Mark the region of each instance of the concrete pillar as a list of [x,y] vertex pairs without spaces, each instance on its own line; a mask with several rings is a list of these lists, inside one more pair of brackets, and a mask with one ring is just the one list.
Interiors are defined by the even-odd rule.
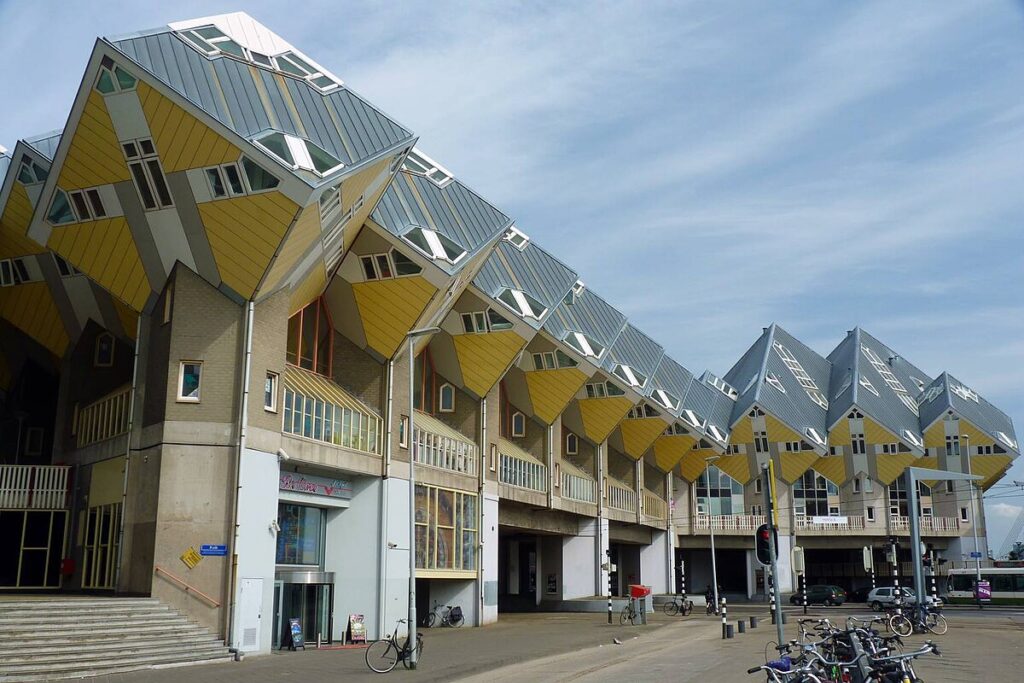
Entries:
[[655,594],[671,593],[669,568],[665,561],[666,549],[669,545],[669,533],[662,530],[654,530],[652,534],[652,541],[650,545],[640,546],[640,582],[644,585],[650,586]]
[[480,621],[481,625],[495,623],[498,619],[498,551],[499,547],[498,538],[498,496],[490,494],[483,494],[482,501],[481,551],[479,560],[482,564],[482,592],[483,596]]
[[595,582],[600,580],[601,571],[600,565],[604,560],[597,557],[604,554],[599,545],[600,520],[596,518],[581,518],[577,535],[562,537],[561,577],[560,598],[564,600],[590,596],[603,593],[603,589],[595,592]]

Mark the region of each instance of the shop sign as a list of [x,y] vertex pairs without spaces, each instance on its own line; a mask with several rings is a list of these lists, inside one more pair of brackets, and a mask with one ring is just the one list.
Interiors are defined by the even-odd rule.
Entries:
[[850,519],[846,516],[813,516],[811,519],[813,524],[830,525],[847,525]]
[[223,544],[201,544],[199,552],[201,556],[227,556],[227,546]]
[[279,489],[289,491],[324,496],[346,500],[350,500],[352,496],[352,482],[313,475],[285,472],[281,472],[279,479]]
[[364,622],[364,615],[360,614],[349,614],[349,621],[350,643],[359,643],[366,643],[366,632]]
[[976,588],[976,598],[980,600],[991,600],[991,586],[988,580],[977,581]]

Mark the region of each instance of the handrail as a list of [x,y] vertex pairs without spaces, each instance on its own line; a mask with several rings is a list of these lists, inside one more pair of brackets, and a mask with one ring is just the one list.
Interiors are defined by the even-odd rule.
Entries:
[[168,579],[184,588],[186,593],[194,593],[214,608],[220,607],[221,603],[208,595],[186,583],[184,580],[158,565],[154,567],[154,573],[163,575]]

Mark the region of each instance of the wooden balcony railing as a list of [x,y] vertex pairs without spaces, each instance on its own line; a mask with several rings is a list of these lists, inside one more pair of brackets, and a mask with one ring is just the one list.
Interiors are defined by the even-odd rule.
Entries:
[[622,484],[613,482],[610,478],[607,483],[607,506],[610,508],[635,514],[637,509],[637,495],[635,491]]
[[662,521],[667,521],[667,503],[659,496],[652,492],[645,490],[643,493],[643,512],[644,516]]
[[709,531],[713,529],[716,532],[752,532],[765,522],[765,515],[714,515],[698,514],[694,524],[694,531]]
[[585,503],[596,503],[596,482],[592,479],[562,471],[561,476],[561,497]]
[[66,466],[8,465],[0,465],[0,509],[63,509],[66,505],[69,473],[70,467]]
[[76,418],[75,431],[77,447],[80,448],[125,434],[129,427],[129,415],[132,392],[131,386],[127,385],[79,410]]
[[863,533],[865,529],[865,520],[863,516],[848,516],[816,517],[797,514],[795,518],[795,527],[797,532],[809,533],[845,535]]

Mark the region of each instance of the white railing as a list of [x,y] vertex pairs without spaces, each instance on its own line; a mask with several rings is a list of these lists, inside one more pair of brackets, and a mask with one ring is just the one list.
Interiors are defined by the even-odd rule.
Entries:
[[503,484],[540,492],[547,492],[547,469],[545,465],[521,458],[502,453],[500,453],[500,464],[499,481]]
[[716,531],[754,531],[761,525],[765,523],[765,516],[761,515],[714,515],[698,514],[694,524],[695,530],[704,531],[712,529]]
[[645,490],[643,494],[643,514],[648,517],[663,520],[667,520],[667,505],[665,501],[656,494]]
[[623,511],[635,513],[637,504],[637,495],[635,491],[622,485],[608,481],[607,486],[607,507]]
[[83,447],[118,436],[127,432],[131,399],[131,385],[122,388],[80,409],[76,419],[75,432],[78,449]]
[[[931,517],[920,517],[920,529],[922,533],[959,533],[961,521],[956,517]],[[909,532],[909,518],[901,516],[890,516],[890,530],[896,532]]]
[[477,449],[474,444],[422,429],[418,426],[414,426],[414,455],[416,463],[445,470],[457,472],[473,476],[477,474]]
[[65,507],[66,500],[69,466],[0,465],[0,509],[59,509]]
[[563,471],[561,474],[561,497],[581,502],[590,503],[596,503],[596,482],[592,479],[568,473]]
[[865,521],[863,516],[815,517],[797,514],[795,520],[796,531],[818,531],[842,533],[852,531],[863,531],[865,527]]

